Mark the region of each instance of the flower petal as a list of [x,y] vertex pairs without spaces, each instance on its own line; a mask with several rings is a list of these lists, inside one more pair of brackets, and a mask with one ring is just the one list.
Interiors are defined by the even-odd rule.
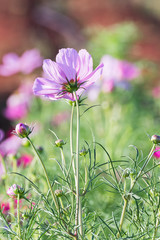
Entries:
[[49,59],[45,59],[43,62],[43,69],[45,73],[45,75],[48,79],[53,80],[58,83],[62,83],[61,84],[65,82],[66,82],[66,78],[64,73],[60,67],[57,63]]
[[82,78],[80,82],[83,83],[82,86],[83,87],[86,89],[87,88],[95,82],[101,77],[103,69],[103,65],[104,66],[102,62],[96,69],[83,79]]
[[46,96],[51,94],[52,95],[58,94],[60,92],[60,88],[61,86],[55,82],[44,78],[37,78],[34,83],[33,87],[33,91],[35,95],[41,95]]
[[78,64],[79,58],[79,56],[76,50],[71,48],[64,49],[64,48],[60,50],[59,51],[59,52],[56,57],[56,62],[61,64],[66,65],[71,68],[74,69],[76,69]]
[[71,48],[66,48],[68,49],[63,49],[59,50],[59,52],[56,57],[56,61],[63,70],[68,80],[72,80],[71,79],[75,80],[77,71],[79,67],[80,61],[79,56],[76,50]]
[[77,77],[81,79],[84,78],[93,71],[93,61],[91,56],[85,49],[81,49],[78,54],[79,54],[80,59],[80,63],[79,68],[77,72]]

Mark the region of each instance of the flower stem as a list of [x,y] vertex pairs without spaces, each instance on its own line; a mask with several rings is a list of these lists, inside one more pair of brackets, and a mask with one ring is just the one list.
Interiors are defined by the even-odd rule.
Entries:
[[[75,103],[74,105],[73,103],[72,108],[71,114],[70,125],[70,145],[71,159],[71,164],[73,169],[74,175],[75,177],[75,165],[74,160],[73,145],[73,116]],[[70,166],[69,168],[68,174],[70,170],[70,168]]]
[[153,240],[157,239],[156,238],[157,231],[158,229],[159,221],[159,217],[157,217],[156,224],[154,231],[154,233],[152,239]]
[[38,157],[38,158],[40,161],[42,165],[43,169],[44,170],[46,179],[51,192],[52,197],[57,210],[58,210],[59,213],[59,205],[58,205],[56,197],[53,190],[50,182],[49,179],[46,169],[46,168],[42,160],[40,155],[34,145],[29,137],[27,137],[27,138],[31,145],[35,153]]
[[85,179],[84,190],[85,192],[88,180],[88,171],[87,167],[86,156],[84,156],[85,170]]
[[79,225],[80,230],[80,234],[82,237],[83,240],[83,230],[82,215],[82,211],[80,199],[80,195],[79,178],[79,136],[80,120],[79,104],[78,102],[76,93],[74,91],[74,97],[76,102],[77,114],[77,130],[76,147],[76,214],[75,218],[77,227]]
[[20,196],[18,193],[17,202],[17,216],[18,230],[18,236],[19,240],[23,239],[22,238],[21,236],[21,232],[20,219],[20,211],[19,207],[20,201],[19,202],[20,198]]
[[122,212],[120,221],[119,230],[118,235],[117,233],[117,238],[121,237],[120,236],[120,232],[121,232],[124,219],[126,209],[128,202],[128,200],[124,198],[124,203]]
[[[145,167],[146,167],[150,160],[153,154],[155,146],[155,144],[153,144],[153,146],[147,158],[139,172],[134,180],[131,185],[130,189],[128,193],[130,194],[132,191],[137,181],[141,175]],[[124,218],[126,210],[128,203],[128,201],[125,197],[124,199],[124,203],[122,212],[120,222],[119,229],[119,233],[118,231],[117,237],[120,237],[120,233],[122,229]]]

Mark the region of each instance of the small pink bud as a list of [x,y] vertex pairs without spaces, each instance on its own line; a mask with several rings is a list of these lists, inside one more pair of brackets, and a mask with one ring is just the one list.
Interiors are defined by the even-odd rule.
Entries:
[[32,132],[31,128],[27,125],[22,123],[20,123],[16,125],[15,131],[17,135],[21,138],[29,137],[27,136]]
[[154,135],[151,137],[151,141],[155,144],[156,144],[160,143],[160,136],[156,135]]
[[7,191],[7,193],[11,198],[16,199],[19,194],[19,197],[22,198],[24,197],[24,195],[25,192],[23,188],[16,184],[13,184]]
[[57,197],[61,197],[63,195],[63,191],[59,189],[57,189],[56,191],[55,189],[55,194]]
[[58,147],[62,148],[63,145],[65,145],[65,142],[61,139],[59,139],[55,141],[55,145]]

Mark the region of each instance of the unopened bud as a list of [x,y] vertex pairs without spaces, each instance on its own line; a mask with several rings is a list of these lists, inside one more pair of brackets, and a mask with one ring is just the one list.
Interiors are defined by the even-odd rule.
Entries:
[[124,178],[129,177],[130,173],[130,169],[128,168],[126,168],[123,173],[123,176]]
[[151,137],[151,141],[155,144],[156,144],[160,143],[160,136],[156,135],[154,135]]
[[24,188],[23,188],[16,184],[14,184],[7,190],[7,194],[12,198],[16,199],[19,194],[19,198],[23,198],[25,193],[25,192]]
[[22,216],[24,219],[28,219],[30,216],[31,215],[27,212],[24,212],[22,215]]
[[17,135],[21,138],[23,138],[28,137],[31,132],[32,132],[31,128],[27,125],[22,123],[20,123],[16,125],[15,131]]
[[89,152],[88,151],[84,146],[79,153],[80,156],[87,156],[85,155]]
[[55,144],[56,146],[61,148],[62,146],[66,144],[62,139],[59,139],[55,141]]
[[39,146],[37,149],[39,153],[42,153],[44,150],[42,146]]
[[63,191],[59,189],[56,189],[58,190],[54,190],[56,191],[54,192],[57,197],[61,197],[63,195]]

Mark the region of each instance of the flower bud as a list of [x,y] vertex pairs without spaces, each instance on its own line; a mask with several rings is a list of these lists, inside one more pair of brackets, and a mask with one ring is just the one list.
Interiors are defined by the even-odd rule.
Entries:
[[156,144],[160,143],[160,136],[156,135],[154,135],[151,137],[151,141],[155,144]]
[[136,171],[133,169],[131,169],[130,172],[130,176],[133,180],[136,176]]
[[39,153],[42,153],[44,150],[42,146],[39,146],[37,149]]
[[28,137],[31,132],[32,132],[31,128],[27,125],[22,123],[20,123],[16,125],[15,131],[17,135],[21,138],[23,138]]
[[62,146],[66,144],[62,139],[59,139],[55,141],[55,145],[58,147],[62,148]]
[[24,219],[28,219],[30,216],[31,215],[27,212],[24,212],[22,215],[22,216]]
[[130,173],[130,169],[128,168],[126,168],[123,173],[123,176],[124,178],[129,177]]
[[89,152],[88,151],[84,146],[79,153],[80,156],[87,156],[85,155]]
[[56,189],[58,190],[54,190],[56,191],[54,192],[57,197],[61,197],[63,195],[63,191],[59,189]]
[[11,198],[16,199],[18,196],[19,194],[19,198],[23,198],[25,193],[25,192],[24,188],[23,188],[16,184],[13,184],[7,191],[7,193]]

